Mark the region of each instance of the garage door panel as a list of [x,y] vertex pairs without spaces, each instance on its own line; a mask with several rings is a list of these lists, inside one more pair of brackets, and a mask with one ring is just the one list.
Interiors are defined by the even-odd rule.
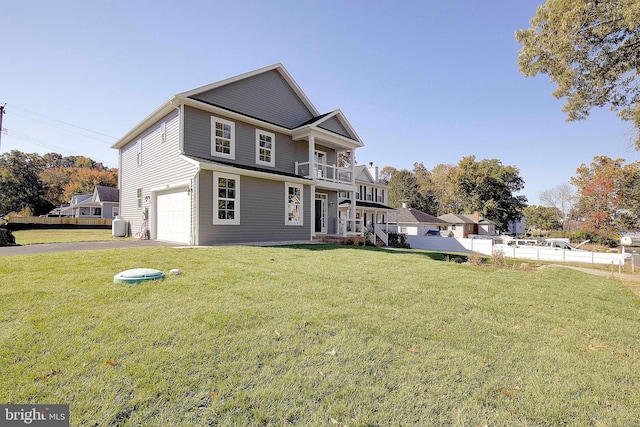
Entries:
[[190,244],[191,216],[190,214],[191,208],[190,198],[186,188],[158,193],[156,199],[157,225],[156,232],[158,241],[159,240]]

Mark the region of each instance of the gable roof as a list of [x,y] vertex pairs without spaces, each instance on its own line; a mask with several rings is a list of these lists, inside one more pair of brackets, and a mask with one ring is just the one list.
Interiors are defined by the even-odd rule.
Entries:
[[[413,208],[400,208],[396,210],[397,215],[396,223],[417,223],[440,224],[444,225],[450,222],[434,216],[423,212]],[[392,216],[390,219],[391,220],[395,219]]]
[[117,188],[105,186],[95,186],[94,193],[96,201],[105,202],[119,202],[119,191]]
[[354,174],[355,172],[355,179],[356,181],[365,182],[373,184],[377,184],[374,181],[373,177],[366,166],[364,165],[356,165],[354,169],[355,169]]
[[111,146],[117,149],[122,148],[136,137],[142,131],[160,120],[175,108],[185,105],[214,113],[218,112],[280,132],[293,135],[302,140],[312,134],[324,140],[349,149],[360,147],[364,145],[341,111],[337,110],[321,115],[302,90],[281,63],[276,64],[203,86],[175,95]]

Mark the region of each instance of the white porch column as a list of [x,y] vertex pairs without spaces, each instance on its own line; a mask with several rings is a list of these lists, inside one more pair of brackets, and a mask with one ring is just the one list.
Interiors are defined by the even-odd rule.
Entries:
[[[315,179],[315,140],[313,135],[309,135],[309,176]],[[315,198],[315,194],[312,194],[312,198]]]
[[355,184],[355,162],[356,164],[355,157],[355,150],[351,150],[350,153],[350,159],[351,179],[351,183],[354,184]]
[[316,235],[315,228],[315,185],[311,185],[310,188],[310,200],[311,198],[310,207],[310,232],[311,240],[313,240],[313,237]]
[[354,221],[353,222],[353,228],[352,232],[355,232],[357,228],[357,223],[355,222],[356,218],[356,202],[355,191],[351,191],[350,194],[351,201],[350,206],[350,211],[349,218]]

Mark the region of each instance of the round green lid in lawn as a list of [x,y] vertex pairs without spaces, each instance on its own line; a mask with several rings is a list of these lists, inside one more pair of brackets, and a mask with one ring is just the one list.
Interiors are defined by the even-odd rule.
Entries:
[[157,270],[148,268],[137,268],[124,271],[119,273],[114,276],[114,283],[120,283],[135,284],[143,282],[143,281],[163,279],[166,275],[161,271]]

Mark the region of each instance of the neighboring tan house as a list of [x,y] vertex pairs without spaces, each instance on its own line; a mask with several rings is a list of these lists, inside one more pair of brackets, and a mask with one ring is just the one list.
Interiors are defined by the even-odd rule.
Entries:
[[86,194],[80,194],[72,196],[71,202],[51,211],[50,215],[66,217],[85,218],[92,218],[113,219],[118,215],[119,207],[119,192],[117,188],[102,186],[94,186],[94,193]]
[[[365,230],[375,235],[379,234],[383,241],[386,240],[388,217],[389,213],[395,210],[387,205],[389,186],[379,180],[379,168],[371,163],[367,166],[361,165],[355,166],[355,183],[357,190],[355,197],[356,203],[356,214],[357,224],[364,226]],[[351,200],[347,192],[342,192],[339,194],[340,216],[341,219],[348,217],[351,207]]]
[[[321,115],[281,63],[260,69],[175,95],[158,108],[113,145],[119,152],[120,217],[128,222],[128,234],[136,236],[148,236],[152,239],[195,245],[250,242],[283,242],[308,241],[322,235],[363,236],[357,229],[355,202],[340,222],[338,192],[346,192],[350,201],[356,201],[355,168],[355,152],[363,143],[340,109]],[[347,158],[351,168],[337,166],[340,154]]]
[[448,233],[444,232],[442,234],[446,236],[461,238],[466,238],[470,235],[496,235],[495,227],[495,223],[489,220],[479,216],[478,211],[471,215],[463,214],[447,214],[439,216],[438,218],[451,224],[447,228]]
[[389,217],[389,222],[393,224],[397,227],[397,231],[406,235],[423,236],[431,235],[440,236],[440,230],[444,229],[451,224],[439,218],[416,209],[403,207],[395,210]]

